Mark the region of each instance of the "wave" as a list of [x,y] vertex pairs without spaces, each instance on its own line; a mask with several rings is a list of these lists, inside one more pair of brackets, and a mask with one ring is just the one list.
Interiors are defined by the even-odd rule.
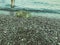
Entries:
[[[0,10],[9,11],[18,11],[23,10],[32,12],[36,12],[47,13],[55,13],[60,14],[60,7],[58,10],[58,8],[60,4],[52,4],[48,2],[43,2],[39,1],[41,2],[36,2],[33,1],[31,2],[30,3],[28,2],[23,3],[22,1],[20,5],[20,2],[15,4],[14,7],[14,8],[9,7],[12,5],[6,3],[5,5],[4,3],[3,7],[1,4],[0,9]],[[8,1],[7,0],[7,2],[8,2]],[[16,5],[17,5],[17,6],[16,7]],[[55,7],[56,7],[56,8],[55,9]]]
[[48,9],[43,8],[38,10],[38,9],[26,8],[25,8],[14,6],[14,8],[6,7],[2,7],[4,8],[0,7],[0,10],[9,11],[18,11],[23,10],[32,12],[36,12],[47,13],[55,13],[60,14],[60,10],[56,10]]

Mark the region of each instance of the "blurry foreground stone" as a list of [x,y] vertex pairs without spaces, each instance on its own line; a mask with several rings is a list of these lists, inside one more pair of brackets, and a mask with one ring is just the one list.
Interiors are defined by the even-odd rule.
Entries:
[[[58,44],[60,40],[59,38],[60,38],[59,34],[60,36],[60,33],[58,33],[60,29],[60,20],[55,19],[51,19],[44,17],[37,17],[23,18],[19,18],[15,16],[11,16],[7,15],[9,16],[4,15],[0,15],[0,45],[57,45]],[[60,45],[60,44],[59,44],[59,45]]]

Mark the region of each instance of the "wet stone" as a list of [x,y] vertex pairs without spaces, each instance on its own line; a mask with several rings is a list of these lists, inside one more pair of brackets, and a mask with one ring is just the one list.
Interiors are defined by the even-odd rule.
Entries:
[[58,45],[56,44],[60,45],[59,41],[60,43],[60,20],[47,18],[45,17],[36,17],[22,18],[24,17],[19,18],[15,16],[10,15],[12,16],[8,15],[0,15],[0,45]]

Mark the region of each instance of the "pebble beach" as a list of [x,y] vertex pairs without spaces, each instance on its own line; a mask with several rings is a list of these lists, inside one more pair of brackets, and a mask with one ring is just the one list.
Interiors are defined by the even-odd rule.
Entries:
[[60,29],[60,20],[58,19],[53,19],[41,16],[37,17],[39,16],[35,17],[25,18],[21,17],[21,18],[15,16],[9,15],[0,15],[0,45],[60,45],[60,34],[59,36],[60,32],[59,33]]

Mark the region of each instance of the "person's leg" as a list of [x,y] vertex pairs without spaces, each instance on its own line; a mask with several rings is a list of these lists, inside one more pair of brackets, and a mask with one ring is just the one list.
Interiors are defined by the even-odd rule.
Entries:
[[15,0],[11,0],[11,8],[15,7],[14,6],[14,4]]

